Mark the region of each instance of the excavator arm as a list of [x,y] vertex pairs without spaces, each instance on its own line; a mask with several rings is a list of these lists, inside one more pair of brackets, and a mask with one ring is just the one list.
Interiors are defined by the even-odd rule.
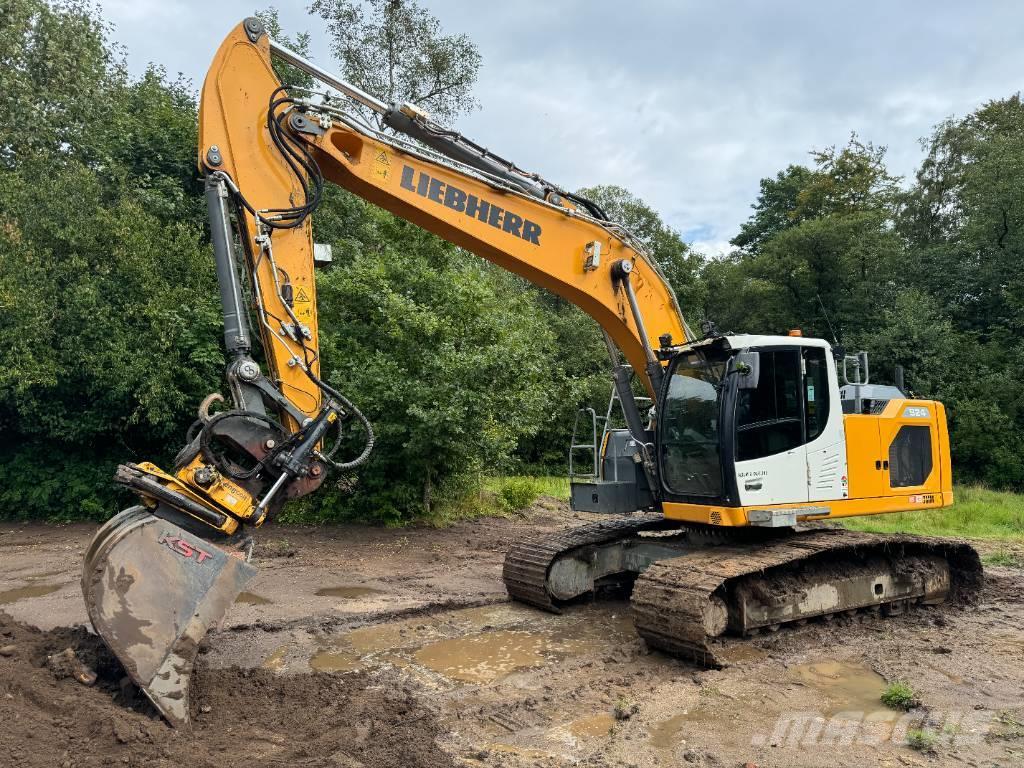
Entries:
[[[462,137],[435,124],[411,105],[387,106],[271,41],[251,19],[232,30],[215,56],[202,91],[199,164],[205,174],[225,173],[255,210],[281,208],[304,196],[303,185],[274,141],[268,126],[275,121],[309,153],[323,177],[355,194],[574,303],[597,321],[656,396],[654,351],[666,335],[675,344],[689,338],[676,298],[659,268],[626,231],[573,203],[571,197],[534,175],[522,172]],[[277,265],[290,275],[298,313],[311,332],[306,347],[315,351],[316,330],[313,243],[308,218],[297,229],[271,232]],[[326,103],[315,93],[296,87],[283,92],[272,66],[272,52],[341,90],[346,99],[374,112],[396,132],[388,135],[361,119],[351,106]],[[286,395],[314,414],[320,394],[298,368],[286,365],[299,352],[294,343],[274,341],[275,329],[260,328],[272,371],[281,381]],[[274,281],[271,263],[264,258],[255,272],[269,315],[288,315],[276,292],[265,288]],[[249,232],[260,229],[256,215],[246,211]],[[420,140],[412,144],[401,134]],[[268,116],[271,101],[279,102]],[[629,303],[633,292],[636,313]]]
[[[223,311],[229,405],[210,411],[224,397],[214,392],[199,407],[199,417],[169,472],[147,462],[120,466],[115,479],[138,494],[142,502],[103,525],[88,549],[82,585],[91,622],[142,689],[172,725],[188,723],[188,682],[199,641],[222,617],[253,574],[246,526],[258,527],[288,501],[315,491],[331,469],[349,472],[367,460],[373,445],[373,428],[357,407],[320,378],[312,217],[327,180],[570,301],[594,318],[603,330],[629,429],[643,446],[651,441],[631,395],[633,370],[654,399],[658,397],[664,371],[657,351],[692,339],[674,295],[659,268],[629,232],[607,219],[599,207],[509,163],[455,132],[439,126],[413,105],[386,105],[270,40],[258,19],[246,19],[227,36],[214,57],[201,94],[199,150]],[[274,54],[334,91],[281,85],[273,67]],[[360,422],[366,440],[359,455],[340,461],[335,452],[351,426]],[[653,477],[654,463],[648,450],[644,469]]]

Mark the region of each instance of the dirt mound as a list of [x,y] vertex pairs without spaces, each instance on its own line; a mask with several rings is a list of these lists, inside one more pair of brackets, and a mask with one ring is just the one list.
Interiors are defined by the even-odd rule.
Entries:
[[[434,766],[452,765],[451,759],[434,742],[441,730],[435,717],[397,680],[361,674],[338,676],[320,674],[279,677],[266,670],[216,669],[204,667],[201,656],[192,683],[192,733],[171,730],[123,675],[123,670],[97,638],[81,627],[44,632],[19,623],[0,612],[0,716],[4,759],[23,768],[82,768],[117,765],[164,768],[181,765],[216,768],[267,766],[341,767]],[[80,683],[77,677],[92,670],[97,678],[92,688]]]

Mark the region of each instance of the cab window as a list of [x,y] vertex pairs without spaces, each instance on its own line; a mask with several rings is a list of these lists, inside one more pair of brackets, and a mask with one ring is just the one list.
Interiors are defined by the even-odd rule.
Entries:
[[817,347],[803,348],[804,370],[804,412],[806,432],[806,442],[810,442],[820,436],[824,431],[828,421],[830,405],[830,395],[826,349]]
[[737,401],[736,422],[736,449],[738,462],[755,459],[787,451],[803,444],[804,417],[801,399],[802,377],[800,349],[786,350],[760,350],[760,371],[757,389],[739,390]]
[[685,496],[718,497],[722,495],[722,471],[719,447],[719,422],[721,391],[720,383],[725,362],[691,352],[680,356],[673,366],[659,424],[661,449],[660,463],[664,483],[671,492]]

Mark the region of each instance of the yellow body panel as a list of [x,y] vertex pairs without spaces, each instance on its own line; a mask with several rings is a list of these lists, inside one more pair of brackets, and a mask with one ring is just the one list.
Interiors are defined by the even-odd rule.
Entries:
[[184,467],[176,473],[177,478],[193,489],[200,488],[205,497],[215,502],[219,508],[237,518],[258,526],[263,522],[262,516],[255,520],[251,519],[256,511],[256,503],[249,492],[233,481],[217,473],[217,479],[211,484],[205,487],[196,482],[194,478],[196,470],[206,466],[201,454],[198,454],[188,466]]
[[[138,465],[139,469],[150,475],[164,486],[198,504],[210,508],[219,509],[218,505],[210,503],[203,493],[202,489],[179,478],[168,474],[155,465],[149,462],[143,462]],[[229,516],[222,527],[218,528],[220,532],[230,535],[235,533],[238,529],[240,524],[237,520]],[[155,501],[144,494],[141,494],[146,506],[151,507],[155,506]],[[180,510],[186,514],[189,514],[184,510]]]
[[806,516],[797,515],[799,521],[836,519],[843,517],[872,515],[920,509],[941,508],[953,504],[953,492],[949,491],[923,494],[905,494],[872,498],[846,499],[812,503],[752,506],[748,507],[731,507],[663,502],[663,511],[666,519],[725,526],[745,526],[749,524],[747,514],[749,510],[814,508],[827,507],[831,510],[829,515],[814,514]]
[[[199,116],[199,153],[201,170],[208,170],[204,159],[209,148],[216,145],[223,160],[214,170],[225,171],[257,210],[283,207],[301,199],[301,191],[294,176],[271,141],[266,124],[270,97],[280,84],[271,66],[266,36],[257,45],[251,44],[240,24],[222,44],[212,63],[203,86]],[[312,338],[305,345],[315,353],[319,350],[312,234],[308,220],[296,229],[274,231],[272,239],[274,257],[279,268],[288,274],[294,289],[294,311],[301,322],[310,328]],[[283,341],[260,326],[270,379],[278,381],[284,394],[304,413],[313,418],[320,409],[321,392],[298,366],[288,366],[292,356],[303,357],[301,345],[289,339]],[[257,272],[262,289],[260,294],[270,316],[283,319],[289,317],[273,286],[274,275],[268,259],[261,259]],[[245,213],[250,237],[256,237],[256,226],[253,216]],[[286,415],[286,425],[293,431],[299,427]],[[309,368],[319,376],[319,362],[313,361]],[[254,264],[248,258],[247,269],[251,274]]]

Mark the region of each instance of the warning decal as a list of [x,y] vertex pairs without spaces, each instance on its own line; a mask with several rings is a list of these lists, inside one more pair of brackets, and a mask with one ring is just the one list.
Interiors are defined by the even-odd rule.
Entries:
[[387,152],[383,150],[378,150],[374,158],[372,173],[375,177],[383,181],[389,180],[391,176],[391,162]]

